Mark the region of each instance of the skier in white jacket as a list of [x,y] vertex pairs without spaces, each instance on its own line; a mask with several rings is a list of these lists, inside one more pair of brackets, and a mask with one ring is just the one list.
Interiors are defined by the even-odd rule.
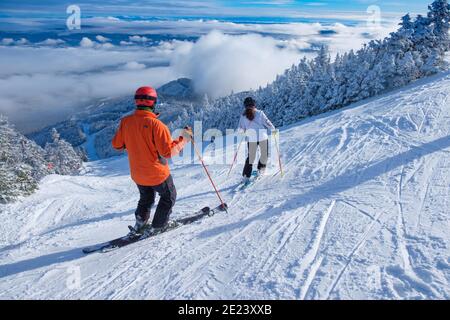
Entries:
[[263,175],[265,171],[268,159],[268,131],[269,129],[276,133],[276,129],[269,119],[267,117],[263,111],[257,109],[255,100],[249,96],[244,102],[245,110],[239,121],[239,128],[245,132],[248,140],[248,152],[249,152],[243,172],[244,182],[248,182],[251,176],[253,169],[253,164],[255,160],[258,146],[260,147],[261,156],[258,165],[258,175]]

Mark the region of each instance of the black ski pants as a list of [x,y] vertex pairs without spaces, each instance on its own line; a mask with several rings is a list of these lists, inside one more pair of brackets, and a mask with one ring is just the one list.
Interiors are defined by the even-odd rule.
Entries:
[[140,193],[140,199],[135,214],[137,219],[145,223],[149,220],[151,207],[154,205],[156,192],[160,195],[160,197],[152,223],[152,227],[157,228],[161,228],[165,226],[169,220],[170,214],[172,213],[172,209],[175,204],[177,195],[175,186],[171,175],[163,183],[157,186],[143,186],[137,185]]
[[261,154],[260,159],[258,165],[258,170],[266,168],[269,154],[268,153],[268,140],[263,140],[265,141],[255,142],[249,142],[248,145],[248,150],[249,154],[246,161],[243,172],[243,176],[250,178],[252,173],[253,167],[253,163],[255,162],[257,151],[258,146],[259,146]]

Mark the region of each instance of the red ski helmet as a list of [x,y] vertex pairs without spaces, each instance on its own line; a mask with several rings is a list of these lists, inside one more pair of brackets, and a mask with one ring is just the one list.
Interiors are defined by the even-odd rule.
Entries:
[[156,105],[157,101],[157,94],[156,90],[151,87],[141,87],[136,91],[135,96],[135,102],[136,106],[140,107],[140,106],[153,108]]

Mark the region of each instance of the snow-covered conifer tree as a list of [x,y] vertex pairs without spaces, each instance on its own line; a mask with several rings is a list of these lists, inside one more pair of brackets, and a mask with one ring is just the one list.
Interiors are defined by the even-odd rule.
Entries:
[[62,139],[56,129],[52,129],[52,133],[53,143],[47,143],[45,147],[47,161],[51,164],[55,173],[65,175],[77,174],[82,165],[82,159],[80,156],[69,143]]

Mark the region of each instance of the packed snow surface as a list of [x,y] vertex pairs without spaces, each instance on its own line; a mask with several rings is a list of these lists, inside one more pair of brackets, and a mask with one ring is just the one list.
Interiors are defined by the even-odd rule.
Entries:
[[[138,192],[129,177],[127,158],[122,157],[89,163],[83,175],[74,177],[50,176],[43,181],[37,193],[14,204],[1,207],[0,217],[0,298],[65,299],[373,299],[450,299],[450,77],[448,73],[422,81],[398,91],[337,111],[303,121],[281,130],[281,152],[286,174],[283,178],[277,173],[277,162],[273,161],[266,177],[243,191],[237,190],[242,164],[227,178],[229,165],[211,164],[213,158],[208,150],[205,154],[210,170],[230,208],[228,212],[110,253],[84,255],[80,249],[126,234],[128,224],[133,224]],[[185,216],[205,206],[217,205],[218,201],[200,165],[174,163],[172,169],[179,197],[172,217]],[[215,151],[215,158],[225,151],[233,153],[234,144]]]

